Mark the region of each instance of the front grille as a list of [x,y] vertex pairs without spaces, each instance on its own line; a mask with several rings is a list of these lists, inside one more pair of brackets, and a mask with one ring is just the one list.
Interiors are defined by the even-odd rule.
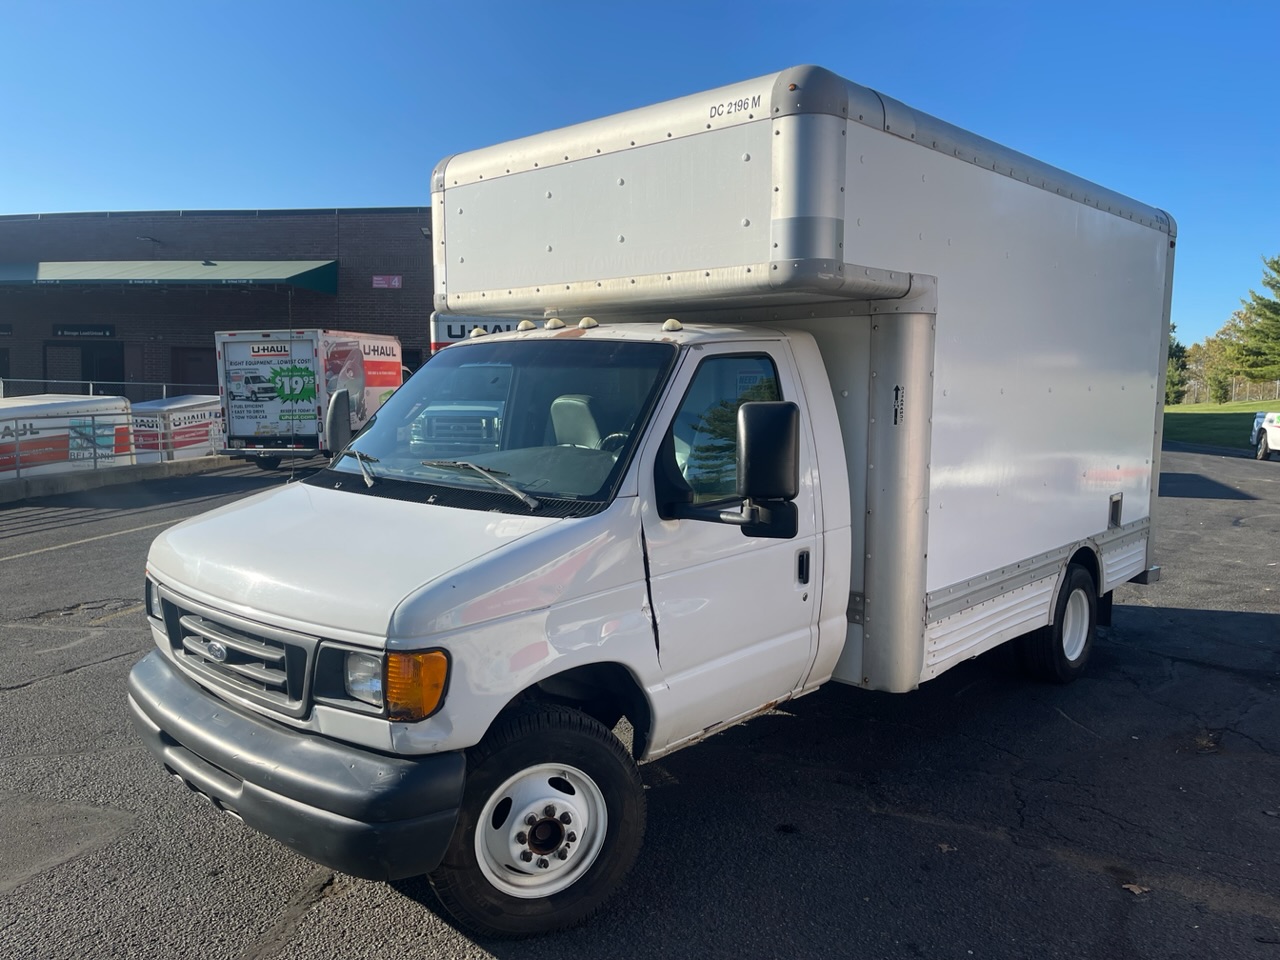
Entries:
[[477,416],[437,416],[426,418],[424,426],[426,438],[432,440],[471,440],[475,441],[496,439],[496,424],[494,418]]
[[318,638],[254,623],[234,615],[218,611],[180,596],[161,586],[159,591],[166,635],[173,658],[181,670],[201,685],[225,690],[264,708],[294,718],[305,717],[310,705],[310,680]]

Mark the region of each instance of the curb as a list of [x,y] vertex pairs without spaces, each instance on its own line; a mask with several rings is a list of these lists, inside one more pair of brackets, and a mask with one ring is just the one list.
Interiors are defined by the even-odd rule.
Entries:
[[0,504],[83,491],[108,486],[149,480],[192,475],[225,468],[238,463],[231,458],[223,456],[209,456],[167,462],[116,467],[93,471],[87,471],[0,482]]

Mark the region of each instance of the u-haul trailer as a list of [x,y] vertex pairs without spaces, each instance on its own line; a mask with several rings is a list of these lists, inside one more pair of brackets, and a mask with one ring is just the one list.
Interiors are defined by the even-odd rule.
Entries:
[[[939,121],[816,67],[804,67],[444,160],[432,175],[437,310],[462,315],[524,318],[514,331],[473,337],[436,355],[325,472],[162,534],[147,561],[155,651],[133,670],[130,690],[138,729],[172,770],[241,818],[316,860],[365,877],[426,875],[458,921],[487,935],[523,935],[566,926],[595,912],[638,857],[645,802],[636,766],[834,680],[874,690],[908,691],[958,663],[1011,640],[1032,675],[1064,683],[1082,672],[1116,585],[1153,579],[1151,515],[1158,466],[1175,226],[1166,214]],[[292,658],[306,682],[263,693],[182,631],[195,622],[211,644],[232,631]],[[378,537],[377,562],[339,568],[323,555],[327,515],[341,515],[352,537]],[[610,731],[623,715],[634,730],[629,756]],[[343,771],[342,787],[325,788],[324,770]],[[238,549],[250,529],[262,549]]]

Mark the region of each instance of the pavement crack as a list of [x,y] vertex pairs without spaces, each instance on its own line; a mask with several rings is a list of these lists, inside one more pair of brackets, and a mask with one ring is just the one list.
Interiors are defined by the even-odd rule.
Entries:
[[101,659],[84,663],[50,674],[45,675],[15,684],[0,687],[0,693],[16,691],[43,682],[72,674],[91,667],[108,663],[121,659],[137,657],[141,651],[133,650]]
[[276,955],[294,940],[293,934],[307,913],[329,895],[336,892],[337,878],[333,871],[317,868],[306,877],[302,888],[288,904],[277,920],[260,941],[240,954],[239,960],[265,960]]

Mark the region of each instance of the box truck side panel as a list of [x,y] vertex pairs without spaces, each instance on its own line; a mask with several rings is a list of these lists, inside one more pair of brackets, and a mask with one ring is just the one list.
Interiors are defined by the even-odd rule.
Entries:
[[928,589],[933,592],[1108,530],[1112,496],[1122,495],[1120,524],[1149,519],[1153,486],[1152,439],[1160,409],[1158,360],[1165,331],[1153,319],[1162,315],[1171,237],[1166,233],[889,134],[851,122],[846,180],[849,208],[844,222],[846,259],[938,275],[937,337],[933,387]]
[[[764,262],[769,260],[772,126],[765,120],[528,172],[449,188],[447,201],[448,265],[449,309],[458,312],[501,312],[506,289],[533,295],[541,287],[540,303],[579,302],[596,292],[596,282]],[[465,291],[494,291],[482,299]],[[436,289],[441,292],[446,278],[439,276]]]

